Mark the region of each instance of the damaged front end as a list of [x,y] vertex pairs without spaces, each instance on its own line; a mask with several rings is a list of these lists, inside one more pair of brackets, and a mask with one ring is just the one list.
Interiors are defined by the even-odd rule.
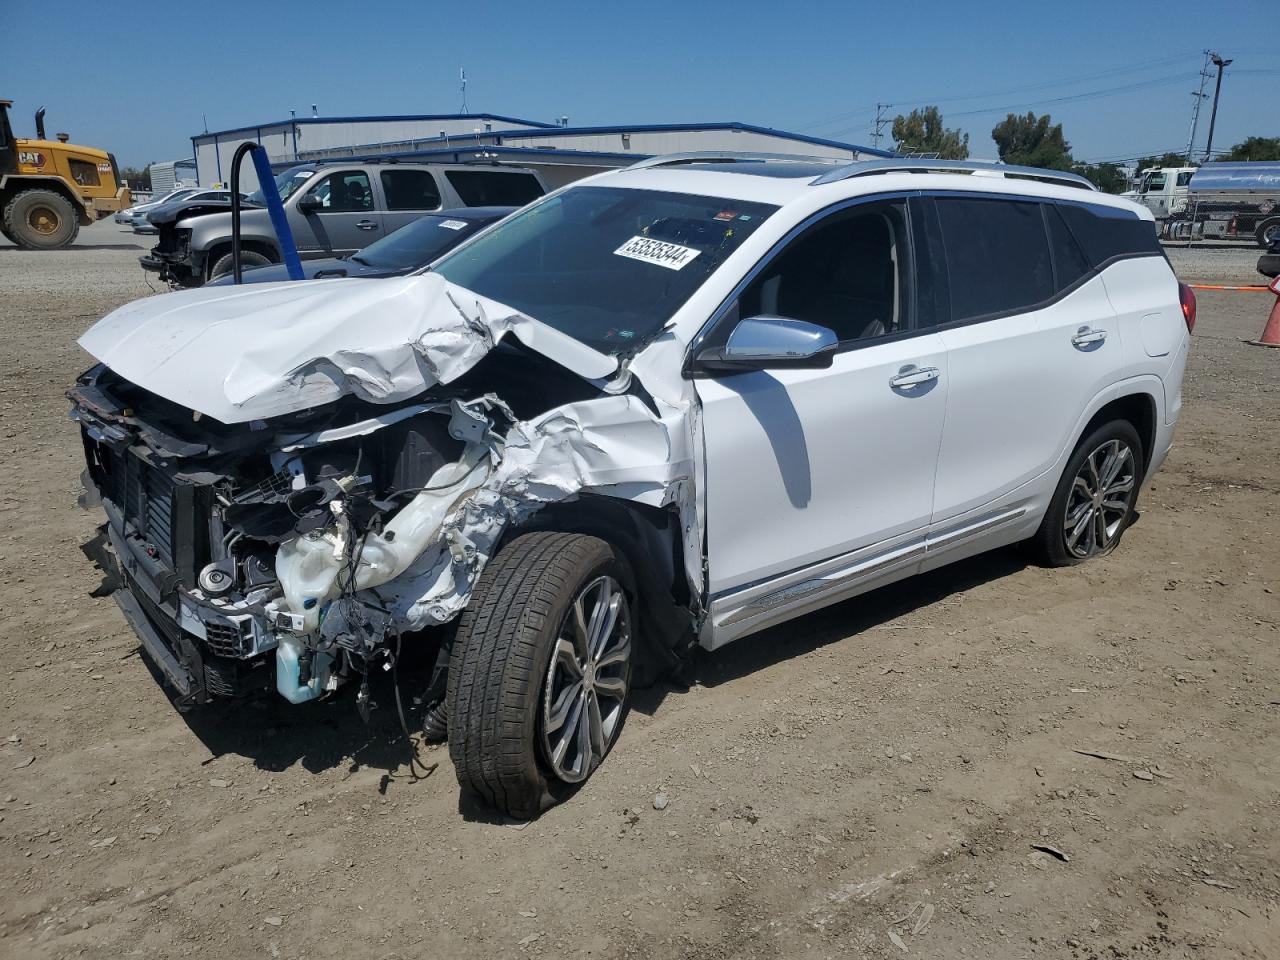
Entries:
[[217,305],[237,296],[236,314],[252,313],[244,294],[195,293],[198,310],[151,310],[151,335],[123,354],[119,317],[108,317],[81,342],[101,360],[69,392],[86,451],[86,505],[100,503],[108,518],[90,553],[113,581],[114,596],[183,707],[272,688],[293,703],[314,700],[390,662],[402,636],[448,624],[467,604],[480,572],[505,536],[545,507],[592,495],[623,501],[670,521],[645,522],[670,563],[646,575],[668,609],[653,618],[669,636],[692,634],[699,604],[680,569],[681,537],[697,529],[682,414],[673,408],[661,416],[651,396],[627,386],[628,376],[592,380],[601,367],[592,357],[568,356],[574,372],[528,345],[546,345],[547,334],[523,318],[495,319],[495,306],[464,298],[435,277],[376,282],[400,284],[417,328],[410,337],[378,351],[377,335],[364,328],[358,355],[338,342],[305,345],[287,324],[274,332],[295,351],[272,369],[263,360],[274,331],[258,331],[255,350],[205,351],[202,365],[174,377],[162,354],[186,353],[217,324]]

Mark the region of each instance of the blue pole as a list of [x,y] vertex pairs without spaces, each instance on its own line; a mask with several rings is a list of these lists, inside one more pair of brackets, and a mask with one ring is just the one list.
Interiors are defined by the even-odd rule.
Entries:
[[304,280],[304,273],[292,234],[274,178],[266,149],[258,145],[252,148],[251,153],[257,175],[288,273],[290,280]]

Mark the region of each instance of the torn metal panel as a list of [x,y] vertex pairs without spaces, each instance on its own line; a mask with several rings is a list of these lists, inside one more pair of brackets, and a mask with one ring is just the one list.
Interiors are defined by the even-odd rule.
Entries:
[[119,375],[164,398],[230,425],[267,418],[329,403],[348,393],[373,403],[388,404],[411,399],[431,387],[459,378],[508,334],[587,380],[601,381],[617,371],[617,361],[552,328],[428,273],[404,278],[372,280],[346,279],[190,290],[134,301],[106,316],[80,338],[80,345]]

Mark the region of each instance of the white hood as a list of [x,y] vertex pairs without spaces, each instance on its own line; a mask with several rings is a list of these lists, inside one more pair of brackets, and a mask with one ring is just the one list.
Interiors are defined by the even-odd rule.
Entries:
[[228,424],[263,419],[331,402],[348,393],[376,403],[396,403],[463,375],[509,332],[526,345],[588,380],[604,380],[618,369],[617,361],[548,326],[431,274],[390,279],[337,279],[195,289],[147,298],[125,305],[96,323],[78,341],[84,349],[124,378],[164,398]]

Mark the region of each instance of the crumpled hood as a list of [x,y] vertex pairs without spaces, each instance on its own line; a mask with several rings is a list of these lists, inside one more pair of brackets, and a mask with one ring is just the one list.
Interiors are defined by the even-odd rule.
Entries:
[[303,281],[182,291],[139,300],[117,309],[90,328],[79,340],[80,346],[124,378],[160,396],[228,424],[263,419],[331,402],[348,393],[375,403],[396,403],[463,375],[507,334],[587,380],[603,380],[618,370],[618,361],[506,306],[429,273],[401,278]]

